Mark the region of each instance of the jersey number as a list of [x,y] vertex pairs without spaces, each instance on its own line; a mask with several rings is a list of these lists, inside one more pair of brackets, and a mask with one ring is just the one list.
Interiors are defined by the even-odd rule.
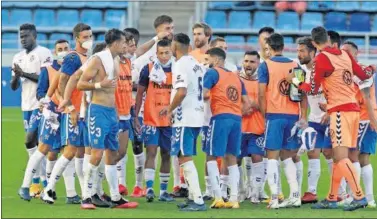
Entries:
[[202,77],[198,77],[198,87],[199,91],[198,100],[201,101],[202,99],[203,88],[202,85]]

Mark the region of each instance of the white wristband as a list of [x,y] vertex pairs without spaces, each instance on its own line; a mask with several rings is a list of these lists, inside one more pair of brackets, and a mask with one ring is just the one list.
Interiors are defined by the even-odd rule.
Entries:
[[300,84],[300,80],[297,78],[293,78],[292,81],[292,83],[298,87]]
[[96,82],[98,83],[95,83],[95,89],[100,89],[101,87],[101,86],[100,82]]
[[72,104],[71,106],[68,106],[67,108],[69,112],[71,112],[75,110],[75,108]]
[[50,101],[51,100],[49,96],[47,95],[44,97],[46,101]]
[[156,44],[158,41],[158,36],[154,36],[156,37],[153,37],[153,39],[155,42]]

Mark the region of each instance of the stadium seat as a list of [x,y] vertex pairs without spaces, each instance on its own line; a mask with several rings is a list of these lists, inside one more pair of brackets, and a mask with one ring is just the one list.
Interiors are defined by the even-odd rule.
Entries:
[[375,15],[373,19],[372,26],[372,31],[377,31],[377,16]]
[[346,23],[346,14],[342,12],[330,12],[325,15],[325,22],[324,24],[327,29],[329,29],[339,31],[345,31],[347,30]]
[[2,1],[1,3],[1,7],[4,8],[9,8],[14,7],[14,2],[8,1]]
[[34,22],[36,26],[45,26],[43,27],[50,26],[55,26],[56,24],[55,18],[55,14],[54,10],[48,9],[36,9],[34,15]]
[[355,1],[338,1],[336,4],[335,9],[339,11],[354,11],[359,10],[360,7],[360,3]]
[[[275,12],[259,11],[258,11],[254,13],[253,25],[253,29],[259,29],[265,26],[269,26],[273,28],[275,27]],[[262,21],[264,22],[261,22]]]
[[104,41],[105,37],[103,36],[106,34],[99,34],[96,38],[97,41]]
[[2,36],[2,48],[5,49],[14,49],[18,48],[18,34],[16,33],[3,33]]
[[62,7],[69,8],[81,8],[85,7],[86,3],[85,1],[64,1],[66,2],[62,2]]
[[371,38],[370,41],[370,45],[373,46],[377,46],[377,38]]
[[358,47],[365,47],[365,38],[346,38],[345,42],[346,41],[351,41],[355,43]]
[[220,2],[209,2],[208,8],[210,9],[214,9],[227,10],[232,8],[234,4],[234,2],[228,1],[224,1]]
[[205,21],[208,25],[215,29],[218,28],[226,28],[227,24],[226,16],[225,12],[219,11],[207,11]]
[[110,4],[110,2],[102,1],[85,1],[84,4],[85,2],[85,7],[92,8],[107,8]]
[[61,33],[54,33],[50,35],[49,42],[49,48],[54,48],[54,45],[57,40],[64,39],[68,41],[69,41],[71,46],[74,46],[74,42],[75,43],[72,38],[72,35],[71,34]]
[[66,10],[62,9],[64,10],[58,10],[57,15],[57,22],[59,25],[60,26],[67,27],[71,28],[79,22],[79,15],[77,10]]
[[245,38],[242,36],[225,36],[225,41],[227,42],[228,50],[228,51],[233,52],[241,51],[245,50],[243,48],[245,45]]
[[14,3],[14,7],[19,8],[29,8],[36,7],[38,3],[39,2],[31,1],[15,1]]
[[295,12],[283,12],[279,14],[277,20],[277,29],[284,30],[295,30],[295,31],[299,30],[299,17],[297,13]]
[[62,2],[56,1],[46,1],[42,2],[39,2],[37,3],[38,7],[47,8],[57,8],[61,6],[62,6]]
[[229,22],[228,27],[231,28],[240,28],[238,29],[244,28],[248,29],[251,28],[251,16],[250,12],[246,11],[231,11],[229,15]]
[[9,12],[9,10],[5,9],[1,9],[2,18],[1,21],[2,26],[8,26],[10,21]]
[[103,24],[102,16],[102,12],[101,10],[97,10],[85,9],[81,12],[81,22],[85,23],[92,27],[101,27]]
[[105,19],[104,17],[105,22],[105,26],[109,28],[119,28],[120,25],[122,20],[122,18],[125,23],[126,17],[126,12],[123,10],[106,10],[105,15]]
[[370,18],[369,14],[365,13],[352,13],[350,17],[350,23],[349,30],[352,31],[362,31],[369,32],[371,29]]
[[47,48],[49,47],[48,44],[47,34],[41,33],[37,33],[37,40],[38,44],[44,47],[48,47]]
[[294,44],[294,40],[293,37],[284,37],[284,43],[285,45]]
[[335,8],[335,1],[322,1],[318,2],[318,5],[319,9],[326,10],[330,10]]
[[310,30],[315,27],[323,25],[323,17],[322,13],[312,12],[307,12],[302,15],[301,26],[301,30]]
[[14,26],[18,26],[24,23],[32,23],[32,14],[31,10],[25,9],[13,9],[15,10],[11,10],[10,23],[10,25]]
[[361,2],[360,12],[361,11],[368,11],[373,12],[377,11],[377,2],[365,1],[363,2]]
[[118,8],[123,9],[128,8],[128,2],[126,1],[120,1],[122,2],[118,1],[114,1],[112,2],[108,2],[110,3],[109,6],[111,8]]
[[248,36],[247,43],[255,44],[258,43],[258,36],[250,36],[249,38]]

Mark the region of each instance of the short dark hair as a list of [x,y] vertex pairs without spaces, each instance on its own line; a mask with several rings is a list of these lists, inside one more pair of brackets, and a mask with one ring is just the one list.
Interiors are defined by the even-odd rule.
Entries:
[[77,23],[73,29],[73,37],[75,38],[79,37],[80,32],[87,31],[87,30],[91,30],[91,27],[88,25],[84,23],[78,23],[78,25]]
[[107,46],[105,42],[99,42],[101,43],[97,43],[94,47],[94,48],[92,52],[93,54],[103,51],[106,47]]
[[124,32],[125,36],[126,43],[127,43],[132,40],[135,39],[133,34],[129,32]]
[[217,37],[210,42],[210,47],[215,47],[215,45],[219,42],[226,42],[224,38],[222,37]]
[[157,47],[170,47],[171,45],[171,41],[167,39],[162,39],[164,40],[160,40],[157,44]]
[[298,45],[304,45],[308,48],[309,52],[315,51],[314,52],[315,54],[317,50],[312,43],[312,39],[309,37],[302,37],[298,39],[297,42]]
[[274,33],[274,29],[271,27],[264,27],[260,29],[258,33],[258,36],[265,32],[270,33],[268,34],[273,34]]
[[328,36],[329,35],[331,43],[333,44],[335,43],[339,44],[338,45],[339,48],[341,44],[341,38],[338,32],[332,30],[328,30],[330,31],[327,31]]
[[140,38],[140,34],[138,30],[135,28],[126,28],[125,27],[124,32],[132,34],[135,40],[136,45],[137,44]]
[[161,15],[157,17],[154,22],[154,28],[156,28],[165,23],[171,24],[173,21],[173,20],[170,16],[166,15]]
[[325,28],[321,26],[316,26],[318,27],[313,28],[311,32],[311,37],[313,41],[317,44],[323,44],[327,42],[328,40],[328,34]]
[[358,50],[358,46],[352,41],[347,40],[347,41],[344,42],[343,45],[349,45],[353,47],[354,49]]
[[106,32],[105,37],[105,41],[107,45],[111,45],[114,42],[120,40],[122,36],[126,37],[125,33],[122,31],[118,29],[113,28]]
[[220,48],[214,48],[210,49],[205,53],[211,56],[215,56],[220,58],[224,60],[226,59],[226,55],[225,51]]
[[37,33],[36,26],[33,24],[27,23],[25,23],[21,25],[19,29],[20,31],[27,30],[31,32],[36,39]]
[[258,52],[254,50],[255,51],[246,51],[244,55],[244,56],[249,55],[253,56],[257,56],[258,59],[260,59],[260,56]]
[[70,43],[66,40],[64,39],[60,39],[55,42],[55,47],[57,44],[64,43],[68,43],[68,44]]
[[273,33],[271,36],[266,39],[266,43],[270,46],[273,51],[282,51],[284,48],[284,40],[283,36],[277,33]]
[[173,40],[183,45],[188,46],[189,46],[190,42],[190,38],[188,37],[189,36],[183,33],[177,33],[179,34],[175,34]]

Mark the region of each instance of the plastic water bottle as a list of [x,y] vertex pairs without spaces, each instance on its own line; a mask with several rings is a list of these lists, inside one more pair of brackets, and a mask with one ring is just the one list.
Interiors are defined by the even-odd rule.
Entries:
[[[303,94],[302,95],[302,91],[297,88],[294,84],[290,84],[289,95],[291,101],[296,102],[301,102]],[[305,73],[302,69],[298,68],[294,68],[292,73],[296,75],[294,76],[299,79],[300,82],[303,82],[305,79]]]

